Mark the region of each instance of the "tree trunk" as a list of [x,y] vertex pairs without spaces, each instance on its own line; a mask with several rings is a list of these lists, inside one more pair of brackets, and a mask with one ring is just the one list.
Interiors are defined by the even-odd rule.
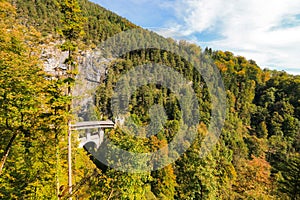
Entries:
[[9,142],[7,146],[1,159],[0,168],[0,174],[1,176],[4,166],[4,165],[6,161],[10,150],[15,139],[17,135],[17,133],[14,133]]
[[60,184],[59,180],[60,170],[60,155],[59,142],[57,130],[55,130],[55,141],[56,157],[56,172],[55,176],[56,182],[56,192],[58,200],[60,200],[59,193],[60,195]]

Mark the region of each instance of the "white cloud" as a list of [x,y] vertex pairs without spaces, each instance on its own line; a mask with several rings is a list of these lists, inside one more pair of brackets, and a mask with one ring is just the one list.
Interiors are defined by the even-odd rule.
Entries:
[[[228,0],[176,0],[171,3],[170,1],[162,5],[175,10],[177,20],[171,22],[173,27],[170,31],[162,30],[159,32],[165,36],[179,38],[188,37],[192,38],[193,34],[206,32],[222,36],[221,39],[205,42],[197,41],[202,46],[208,46],[216,49],[229,50],[239,55],[245,56],[246,58],[256,60],[259,65],[263,67],[269,66],[271,68],[276,66],[279,70],[286,66],[286,70],[292,73],[300,73],[300,25],[299,20],[294,16],[300,13],[300,0],[294,0]],[[287,70],[291,68],[294,70]]]

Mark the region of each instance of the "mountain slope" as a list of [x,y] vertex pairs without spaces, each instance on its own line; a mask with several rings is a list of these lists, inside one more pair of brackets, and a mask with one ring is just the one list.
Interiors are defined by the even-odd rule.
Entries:
[[[126,45],[133,47],[134,51],[127,52],[116,59],[109,55],[105,58],[105,51],[110,51],[109,47],[105,49],[97,48],[80,52],[79,60],[79,68],[93,74],[89,78],[97,89],[92,99],[101,118],[109,118],[113,116],[112,107],[114,90],[116,89],[119,78],[137,66],[157,64],[167,66],[184,77],[193,90],[197,99],[193,102],[184,101],[182,105],[173,91],[160,84],[145,84],[131,94],[131,87],[141,79],[133,80],[131,76],[126,76],[121,89],[124,102],[129,99],[128,112],[132,120],[133,131],[124,130],[120,127],[110,131],[107,137],[121,148],[136,153],[154,152],[172,141],[178,132],[196,131],[197,136],[193,142],[183,140],[182,147],[191,146],[177,161],[159,170],[142,173],[124,173],[111,168],[107,168],[91,158],[101,171],[97,177],[93,177],[76,195],[80,199],[229,199],[299,199],[300,137],[300,78],[285,73],[260,69],[254,61],[249,61],[240,56],[235,56],[230,52],[214,51],[207,49],[203,52],[199,46],[183,41],[176,42],[139,29],[143,34],[138,38],[128,36]],[[15,146],[20,153],[16,152],[9,160],[4,178],[0,177],[0,197],[10,193],[15,198],[31,197],[42,198],[53,198],[62,191],[57,185],[66,186],[66,144],[62,134],[61,155],[54,154],[51,140],[55,144],[56,135],[47,131],[47,149],[36,144],[45,142],[34,136],[29,151],[38,152],[47,151],[48,160],[41,155],[43,164],[50,166],[51,172],[40,175],[38,169],[44,167],[35,160],[27,159],[28,141],[19,139]],[[221,72],[227,97],[226,120],[218,141],[205,158],[199,157],[204,139],[209,133],[213,96],[209,92],[208,87],[200,73],[193,68],[193,64],[199,62],[199,58],[211,59]],[[66,55],[58,49],[55,39],[60,25],[60,14],[58,4],[50,0],[11,0],[18,8],[18,17],[24,25],[33,25],[46,36],[52,35],[54,42],[47,44],[56,50],[50,51],[45,57],[56,57],[57,62],[49,62],[49,68],[63,64]],[[98,44],[109,36],[137,26],[89,1],[79,0],[83,13],[88,19],[85,28],[86,35],[83,40],[87,44]],[[149,134],[144,127],[151,124],[151,111],[153,105],[161,105],[166,111],[156,118],[159,122],[166,120],[158,133],[147,138],[142,136]],[[81,160],[76,157],[78,152],[74,152],[76,156],[74,170],[75,177],[74,184],[79,183],[79,179],[87,175],[92,168],[87,155],[81,152]],[[124,159],[121,154],[108,154],[105,142],[97,152],[100,156],[113,157],[111,163],[122,166]],[[192,121],[199,113],[200,123],[189,129],[182,125],[184,116]],[[185,58],[166,50],[171,46],[175,52],[186,51],[189,55]],[[156,48],[135,48],[150,41],[156,44]],[[152,77],[158,71],[141,71],[140,76]],[[56,95],[52,100],[60,100],[56,94],[58,86],[50,90]],[[27,184],[22,185],[19,180],[21,176],[27,178]],[[196,101],[200,107],[193,110],[189,109]],[[202,66],[207,68],[213,64],[212,62],[204,62]],[[164,158],[155,163],[145,163],[148,165],[159,164],[168,158]],[[185,98],[191,94],[182,88]],[[60,103],[49,106],[65,108]],[[55,181],[54,176],[62,182],[54,186]],[[141,167],[142,163],[135,163],[134,167]],[[129,166],[134,160],[125,160]],[[116,42],[112,47],[123,46]],[[166,154],[178,154],[167,150]],[[183,113],[182,108],[192,112]],[[86,93],[85,87],[79,93]],[[137,136],[133,130],[140,130]],[[5,73],[0,80],[5,81]],[[36,166],[33,170],[26,166]],[[30,175],[34,170],[38,171],[34,175]],[[42,178],[43,183],[35,183]],[[216,86],[215,91],[223,89]],[[28,164],[22,166],[23,160]],[[171,79],[175,85],[177,80]],[[61,165],[57,165],[59,158]],[[209,79],[215,79],[213,75]],[[5,124],[3,119],[0,123]],[[1,145],[5,146],[5,141]]]
[[[93,43],[97,45],[99,42],[104,40],[108,37],[120,32],[133,28],[138,27],[127,20],[102,7],[87,0],[80,0],[79,2],[83,15],[87,18],[87,22],[85,26],[85,36],[83,39],[87,44]],[[61,26],[61,13],[59,7],[59,0],[9,0],[12,4],[16,6],[17,10],[18,16],[24,24],[33,26],[45,36],[50,34],[55,35],[57,31]]]

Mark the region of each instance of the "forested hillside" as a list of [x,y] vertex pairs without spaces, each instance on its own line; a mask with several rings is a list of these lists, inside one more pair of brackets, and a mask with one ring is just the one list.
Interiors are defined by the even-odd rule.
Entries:
[[[148,31],[143,30],[119,16],[86,0],[67,0],[9,0],[0,0],[0,107],[0,199],[68,199],[67,121],[77,118],[70,113],[71,97],[64,92],[71,88],[76,71],[76,61],[78,48],[100,50],[107,59],[112,59],[113,54],[106,54],[112,49],[97,47],[101,42],[118,33],[136,28],[141,32],[140,38],[130,37],[127,44],[134,51],[126,52],[109,63],[105,76],[101,78],[95,96],[95,112],[99,119],[110,119],[113,115],[112,105],[115,91],[120,77],[138,66],[147,65],[156,67],[153,63],[169,67],[183,76],[195,93],[199,107],[184,114],[182,110],[193,106],[178,99],[175,93],[168,88],[157,84],[144,84],[131,95],[130,84],[124,84],[122,88],[124,99],[129,98],[128,112],[135,127],[144,127],[150,124],[152,105],[162,105],[166,112],[156,119],[165,122],[157,134],[146,137],[138,137],[119,126],[105,133],[109,140],[124,150],[136,153],[144,153],[156,151],[172,141],[177,133],[193,131],[182,125],[185,117],[189,122],[199,113],[200,123],[191,128],[198,134],[191,144],[187,142],[182,146],[191,146],[174,162],[154,171],[136,173],[122,172],[106,166],[85,150],[78,147],[77,133],[72,136],[73,150],[73,199],[239,199],[300,199],[300,77],[277,71],[262,69],[252,60],[248,60],[241,56],[235,56],[231,52],[215,51],[208,48],[204,49],[188,42],[166,39]],[[226,118],[217,143],[205,157],[200,156],[204,139],[209,133],[213,97],[209,92],[208,86],[200,73],[193,68],[193,64],[200,64],[198,60],[206,60],[201,66],[215,65],[220,71],[226,94]],[[40,58],[41,46],[50,38],[54,40],[66,40],[59,48],[70,53],[64,64],[71,66],[66,77],[54,76],[43,71],[43,62]],[[157,48],[134,49],[140,45],[149,42],[151,37]],[[106,152],[106,140],[94,154],[110,156],[110,152]],[[74,21],[79,21],[75,25],[66,20],[66,8],[70,8]],[[177,50],[186,52],[190,55],[189,60],[176,54]],[[121,155],[116,154],[112,160],[113,164],[120,165]],[[143,76],[150,77],[156,73],[154,69],[153,73],[143,72]],[[165,50],[174,46],[179,49],[173,51]],[[147,135],[144,129],[137,134]],[[184,88],[185,96],[191,95]],[[126,76],[125,82],[131,78]]]
[[[87,18],[84,26],[85,34],[82,40],[88,44],[97,44],[105,39],[110,36],[119,32],[128,30],[128,29],[138,27],[133,24],[125,19],[87,0],[80,0],[79,3],[83,16]],[[21,23],[25,25],[29,25],[33,26],[45,36],[50,34],[57,37],[60,29],[62,25],[61,20],[62,14],[59,8],[60,0],[40,0],[36,1],[26,0],[9,0],[12,4],[16,6],[18,15],[17,17],[20,19]]]

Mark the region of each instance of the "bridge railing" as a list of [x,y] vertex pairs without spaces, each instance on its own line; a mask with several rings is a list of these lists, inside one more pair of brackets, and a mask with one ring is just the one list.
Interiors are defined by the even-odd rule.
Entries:
[[109,120],[105,121],[92,121],[78,122],[74,124],[71,124],[71,130],[82,130],[86,129],[101,128],[114,128],[115,126],[114,122],[113,122]]

